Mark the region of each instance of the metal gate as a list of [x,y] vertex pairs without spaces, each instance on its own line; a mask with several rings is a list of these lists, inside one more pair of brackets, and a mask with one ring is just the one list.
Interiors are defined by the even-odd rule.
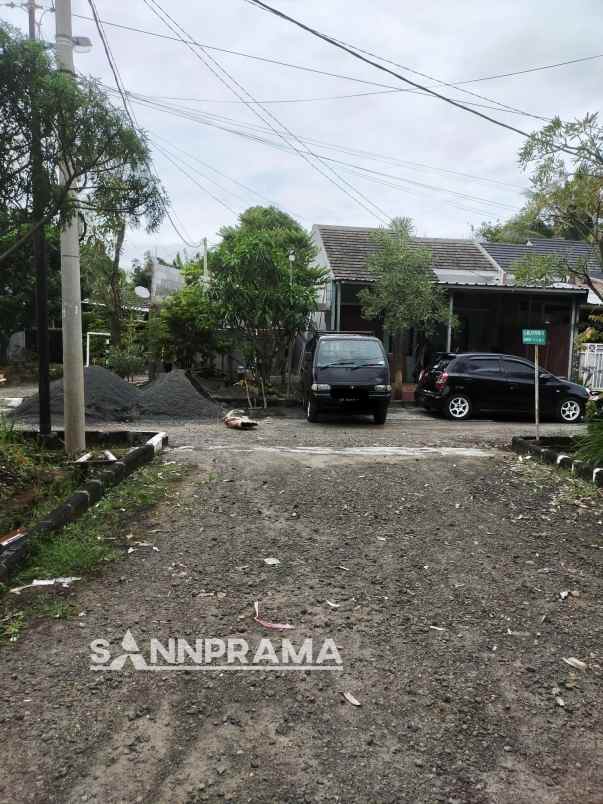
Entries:
[[603,389],[603,343],[585,344],[580,354],[580,375],[584,384],[593,389]]

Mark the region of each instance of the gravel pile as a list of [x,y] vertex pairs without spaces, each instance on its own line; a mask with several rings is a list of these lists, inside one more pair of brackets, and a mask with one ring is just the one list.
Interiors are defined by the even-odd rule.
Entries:
[[[140,391],[134,386],[129,384],[111,371],[99,366],[84,368],[86,416],[90,418],[111,421],[127,421],[138,416],[140,411]],[[64,411],[64,393],[63,378],[50,384],[51,412],[56,415],[62,415]],[[26,399],[15,411],[15,416],[27,418],[37,416],[39,412],[39,399],[37,395]]]
[[198,392],[187,377],[184,370],[174,370],[161,376],[140,392],[140,398],[142,410],[144,415],[167,416],[186,418],[195,418],[214,419],[222,414],[222,408],[211,400]]

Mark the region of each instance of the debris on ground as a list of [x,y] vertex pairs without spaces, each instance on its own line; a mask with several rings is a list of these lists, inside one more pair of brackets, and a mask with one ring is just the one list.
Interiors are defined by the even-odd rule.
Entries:
[[361,703],[350,693],[346,691],[346,692],[343,693],[343,697],[352,705],[357,707],[361,706]]
[[585,670],[587,667],[586,663],[580,660],[575,657],[571,657],[567,658],[563,658],[563,662],[572,667],[576,669]]
[[235,409],[229,411],[224,417],[223,421],[228,428],[245,430],[252,429],[258,426],[259,422],[256,420],[251,419],[241,411]]
[[274,557],[268,557],[264,559],[264,563],[268,565],[269,566],[275,566],[281,564],[280,560]]
[[329,600],[326,600],[327,605],[332,608],[336,608],[335,609],[339,608],[341,604],[338,604],[333,602]]
[[23,590],[31,588],[58,586],[62,588],[69,588],[73,582],[81,580],[81,577],[60,577],[49,579],[36,579],[32,581],[32,583],[18,587],[13,588],[9,590],[11,593],[19,595]]
[[254,620],[259,624],[268,629],[275,630],[290,630],[295,627],[289,624],[278,623],[274,623],[264,620],[259,617],[259,602],[254,602],[255,615]]

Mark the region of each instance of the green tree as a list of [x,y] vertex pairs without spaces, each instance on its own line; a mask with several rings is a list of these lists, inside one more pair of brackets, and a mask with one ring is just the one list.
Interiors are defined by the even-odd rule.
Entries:
[[[528,138],[519,155],[520,163],[525,170],[531,170],[530,215],[555,236],[586,241],[592,244],[594,253],[603,264],[603,129],[595,113],[570,123],[556,118]],[[587,286],[603,301],[603,291],[592,276],[593,261],[583,258],[571,261],[562,255],[545,256],[530,255],[515,263],[514,270],[516,281],[523,284],[543,284],[563,280],[576,281]]]
[[[164,355],[174,356],[178,366],[189,369],[199,355],[204,363],[209,363],[215,353],[224,351],[228,342],[220,331],[219,310],[205,288],[198,282],[190,282],[178,292],[167,298],[162,306],[150,331],[152,338],[159,340]],[[150,343],[150,351],[158,352],[156,345]],[[155,358],[159,359],[160,355],[155,354]]]
[[[39,43],[26,40],[5,25],[0,25],[0,211],[4,229],[2,234],[14,237],[12,244],[0,253],[0,263],[29,241],[37,229],[50,223],[61,225],[74,215],[74,201],[69,191],[76,190],[79,195],[78,205],[83,210],[107,219],[148,216],[153,225],[157,225],[166,207],[163,191],[149,166],[149,148],[144,136],[132,128],[124,114],[113,107],[95,82],[82,78],[76,82],[55,68],[54,57]],[[42,202],[39,215],[34,221],[32,208],[31,121],[34,109],[40,121],[42,149],[42,174],[38,183]],[[18,227],[19,237],[14,236]]]
[[475,234],[481,239],[491,242],[516,243],[525,243],[532,238],[546,238],[555,236],[555,232],[551,226],[541,219],[539,210],[530,202],[516,215],[504,222],[484,222],[475,230]]
[[132,281],[135,287],[143,287],[150,291],[152,288],[152,277],[153,259],[151,253],[148,251],[144,253],[143,262],[135,258],[132,262]]
[[210,254],[209,264],[211,277],[209,292],[210,297],[219,310],[221,321],[235,336],[248,361],[252,364],[261,383],[266,386],[280,361],[281,366],[293,337],[307,329],[311,313],[316,309],[317,292],[320,285],[325,279],[325,271],[313,264],[315,250],[309,234],[290,216],[274,207],[251,207],[240,216],[238,225],[221,229],[222,241]]
[[393,337],[394,384],[396,396],[401,397],[404,374],[403,337],[409,329],[414,328],[424,336],[430,335],[443,323],[448,321],[448,306],[445,293],[438,285],[432,270],[432,256],[429,250],[417,246],[412,240],[412,224],[409,219],[395,219],[395,226],[387,230],[381,230],[373,236],[376,249],[368,258],[368,265],[375,277],[373,284],[359,293],[364,318],[381,318],[386,329]]

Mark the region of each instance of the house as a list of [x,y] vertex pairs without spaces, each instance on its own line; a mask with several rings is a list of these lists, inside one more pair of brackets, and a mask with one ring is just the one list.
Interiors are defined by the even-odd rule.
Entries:
[[[597,301],[594,293],[590,299],[588,289],[568,283],[556,283],[550,286],[518,286],[513,281],[512,264],[527,253],[547,254],[561,253],[570,260],[587,259],[596,276],[603,278],[596,256],[588,244],[559,240],[538,239],[524,245],[481,243],[468,239],[438,238],[413,238],[414,243],[431,251],[433,272],[439,284],[445,289],[449,301],[450,321],[431,340],[428,351],[496,351],[531,357],[530,348],[522,344],[522,328],[547,328],[549,344],[540,352],[543,366],[559,376],[571,376],[574,363],[574,340],[581,306]],[[314,323],[317,329],[369,331],[381,337],[389,349],[389,337],[379,321],[367,321],[362,314],[357,292],[371,284],[373,278],[367,263],[369,255],[377,248],[372,238],[377,228],[315,225],[311,232],[317,251],[316,261],[327,270],[329,279],[323,289]],[[410,332],[406,339],[406,376],[410,378],[417,373],[417,334]],[[454,330],[451,325],[454,316],[459,323]]]

